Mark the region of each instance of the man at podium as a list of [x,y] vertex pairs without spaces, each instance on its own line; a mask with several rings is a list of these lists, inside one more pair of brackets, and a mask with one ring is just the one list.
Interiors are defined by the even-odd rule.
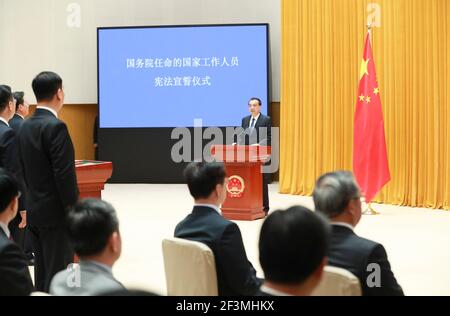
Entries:
[[[269,146],[271,146],[271,135],[272,121],[270,117],[262,114],[261,111],[262,102],[259,98],[253,97],[248,103],[249,111],[252,114],[242,119],[241,127],[246,131],[240,134],[237,141],[239,145]],[[263,205],[266,216],[269,211],[269,205],[268,184],[270,181],[270,174],[263,174]]]

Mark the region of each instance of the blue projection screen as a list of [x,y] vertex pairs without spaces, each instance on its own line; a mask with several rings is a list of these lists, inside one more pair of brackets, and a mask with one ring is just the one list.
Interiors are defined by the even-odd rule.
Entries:
[[98,81],[101,128],[153,128],[194,127],[194,119],[202,119],[204,127],[212,126],[217,127],[238,126],[244,116],[249,115],[247,103],[251,97],[258,97],[263,101],[262,113],[267,114],[269,81],[268,28],[267,24],[252,25],[182,26],[111,28],[98,28]]

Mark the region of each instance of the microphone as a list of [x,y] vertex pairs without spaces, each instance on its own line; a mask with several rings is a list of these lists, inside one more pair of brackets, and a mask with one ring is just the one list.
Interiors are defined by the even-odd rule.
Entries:
[[234,143],[231,145],[235,146],[240,144],[241,142],[242,144],[241,137],[243,133],[244,135],[247,131],[247,129],[244,129],[241,127],[243,130],[236,136],[237,140],[237,143]]

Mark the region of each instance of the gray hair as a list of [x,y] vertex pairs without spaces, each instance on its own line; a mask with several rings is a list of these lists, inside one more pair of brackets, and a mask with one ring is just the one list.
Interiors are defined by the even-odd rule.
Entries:
[[352,173],[347,171],[336,171],[338,172],[328,173],[322,176],[317,180],[313,195],[316,210],[324,214],[329,218],[333,218],[343,213],[351,200],[360,198],[360,191],[358,185],[357,185]]

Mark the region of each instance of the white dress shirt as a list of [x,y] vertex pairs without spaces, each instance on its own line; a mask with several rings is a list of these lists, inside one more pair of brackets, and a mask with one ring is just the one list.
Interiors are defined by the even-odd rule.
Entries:
[[37,109],[43,109],[49,111],[57,118],[58,118],[58,115],[56,111],[55,110],[45,106],[38,106]]
[[259,118],[260,118],[261,114],[260,112],[257,117],[255,117],[251,116],[249,124],[249,128],[253,127],[252,126],[252,122],[254,118],[255,121],[254,123],[254,127],[255,127],[257,123]]
[[351,225],[347,223],[343,222],[334,222],[330,224],[333,226],[340,226],[348,228],[352,230],[353,231],[354,231],[354,227]]
[[0,221],[0,229],[2,229],[6,235],[8,239],[9,237],[10,239],[11,234],[10,233],[10,229],[9,231],[8,225],[7,225],[4,223]]
[[8,127],[10,126],[8,122],[9,121],[5,121],[7,120],[2,117],[0,117],[0,121],[4,122]]
[[195,206],[206,207],[211,208],[218,212],[220,215],[221,213],[221,212],[219,208],[220,207],[215,206],[217,205],[207,204],[195,204]]

